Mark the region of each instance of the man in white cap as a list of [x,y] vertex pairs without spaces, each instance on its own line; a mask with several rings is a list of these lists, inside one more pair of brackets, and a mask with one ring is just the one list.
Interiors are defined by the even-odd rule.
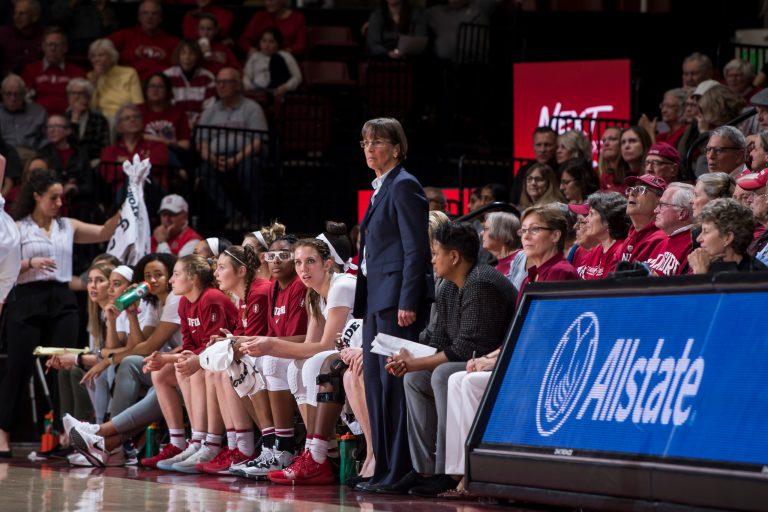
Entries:
[[188,204],[184,198],[176,194],[169,194],[162,199],[158,212],[161,219],[161,224],[157,226],[153,232],[151,247],[152,252],[171,253],[179,257],[185,256],[193,253],[195,247],[202,237],[188,225]]

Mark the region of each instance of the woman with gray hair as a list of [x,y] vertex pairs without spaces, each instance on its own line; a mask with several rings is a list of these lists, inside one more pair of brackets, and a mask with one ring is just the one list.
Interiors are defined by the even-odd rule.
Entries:
[[685,107],[685,102],[687,95],[687,91],[683,88],[676,88],[668,90],[664,93],[662,101],[659,106],[661,116],[661,123],[658,123],[656,116],[651,121],[644,113],[637,123],[644,128],[649,134],[653,142],[665,142],[675,147],[689,125],[684,119]]
[[614,270],[621,257],[621,241],[626,238],[629,230],[630,221],[626,213],[627,199],[617,192],[597,192],[589,196],[588,200],[589,210],[584,228],[586,236],[595,242],[596,246],[591,250],[583,263],[577,267],[577,271],[582,279],[601,279],[606,277],[608,273]]
[[751,63],[735,57],[724,66],[723,73],[727,87],[747,101],[761,89],[752,86],[755,76],[755,71]]
[[569,130],[558,136],[557,142],[556,159],[558,165],[575,158],[580,159],[591,159],[592,152],[591,149],[591,143],[583,132],[575,130]]
[[88,73],[87,77],[94,87],[94,91],[90,106],[101,111],[112,122],[116,112],[123,103],[143,104],[143,97],[139,77],[135,68],[117,65],[119,54],[113,43],[108,39],[97,39],[90,46],[88,56],[93,67],[92,71]]
[[728,271],[759,271],[768,269],[763,263],[749,256],[747,249],[753,238],[754,222],[751,210],[732,198],[722,198],[711,201],[704,207],[699,215],[699,220],[701,224],[701,231],[697,239],[701,247],[691,252],[688,258],[688,262],[694,274],[714,273]]
[[503,275],[507,275],[510,269],[510,265],[517,254],[520,250],[520,239],[517,235],[517,232],[520,228],[520,222],[517,216],[511,213],[503,212],[492,212],[486,216],[481,235],[482,237],[482,247],[491,253],[497,260],[497,264],[495,268]]
[[74,78],[68,82],[66,89],[68,104],[65,116],[70,122],[74,142],[78,144],[85,149],[93,167],[97,164],[102,149],[110,144],[110,130],[108,121],[101,113],[90,108],[90,104],[94,90],[93,85],[85,78]]

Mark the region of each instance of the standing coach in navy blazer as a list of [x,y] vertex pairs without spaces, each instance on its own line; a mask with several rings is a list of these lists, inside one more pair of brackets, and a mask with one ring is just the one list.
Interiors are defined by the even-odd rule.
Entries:
[[416,341],[428,318],[429,304],[434,298],[434,283],[428,234],[428,204],[421,184],[400,165],[407,155],[407,140],[401,124],[396,119],[381,118],[368,121],[363,127],[361,144],[368,166],[377,174],[373,183],[374,193],[360,226],[361,265],[358,275],[355,303],[355,317],[363,317],[364,384],[372,431],[372,442],[376,460],[375,473],[369,482],[358,484],[357,490],[374,492],[395,483],[412,469],[407,433],[405,396],[402,381],[387,372],[385,357],[371,353],[371,344],[377,333],[384,333]]

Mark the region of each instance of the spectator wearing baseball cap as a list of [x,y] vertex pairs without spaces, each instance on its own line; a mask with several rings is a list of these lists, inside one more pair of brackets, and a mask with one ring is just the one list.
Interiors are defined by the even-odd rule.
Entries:
[[751,209],[756,224],[752,242],[746,252],[751,256],[755,256],[765,264],[768,260],[768,232],[765,227],[768,227],[768,196],[768,168],[755,175],[739,180],[738,186],[750,194],[747,206]]
[[605,278],[616,266],[621,257],[621,250],[629,229],[629,221],[626,214],[627,200],[620,194],[616,192],[597,192],[589,196],[587,208],[588,214],[583,229],[587,238],[596,242],[596,246],[591,250],[583,264],[577,267],[577,271],[582,279],[588,280]]
[[655,211],[655,225],[667,235],[666,239],[651,256],[647,261],[653,272],[657,275],[678,275],[684,273],[687,269],[687,257],[692,249],[691,231],[694,226],[690,202],[694,194],[694,189],[693,185],[677,182],[671,182],[662,195]]
[[678,180],[680,171],[680,156],[677,150],[669,144],[664,142],[657,142],[651,146],[646,156],[644,163],[645,172],[650,175],[662,178],[665,182],[670,183]]
[[764,89],[750,97],[750,104],[757,109],[757,118],[760,130],[768,130],[768,89]]
[[594,246],[595,248],[596,242],[586,235],[587,216],[589,212],[589,205],[586,203],[572,204],[557,203],[557,205],[564,214],[570,231],[571,224],[573,224],[573,243],[569,248],[568,239],[571,237],[567,237],[565,249],[566,260],[573,265],[577,269],[584,264]]
[[162,223],[154,229],[151,242],[151,248],[152,252],[170,253],[180,257],[193,253],[196,246],[202,237],[188,225],[188,202],[178,194],[171,194],[163,197],[158,212]]
[[666,181],[656,176],[647,174],[640,176],[631,176],[625,179],[627,203],[626,212],[632,223],[627,237],[624,242],[621,252],[621,261],[635,262],[634,261],[644,262],[657,250],[659,245],[666,239],[666,234],[656,227],[654,212],[667,185]]

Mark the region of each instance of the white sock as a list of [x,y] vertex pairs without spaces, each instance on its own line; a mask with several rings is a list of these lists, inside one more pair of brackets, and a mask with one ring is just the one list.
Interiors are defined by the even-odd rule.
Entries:
[[205,432],[195,431],[193,429],[192,433],[192,437],[190,442],[193,443],[197,444],[199,446],[205,438],[206,437],[206,433]]
[[305,451],[311,451],[311,449],[314,439],[314,435],[307,435],[305,442]]
[[177,448],[184,450],[187,444],[185,438],[185,431],[182,427],[182,429],[169,429],[170,437],[170,443]]
[[253,455],[254,451],[254,433],[252,429],[246,430],[236,430],[236,441],[235,445],[240,452],[245,455],[249,457]]
[[235,429],[227,429],[226,433],[227,437],[227,445],[230,449],[234,450],[237,446],[237,442],[236,431]]
[[315,462],[322,464],[326,460],[328,453],[329,445],[329,441],[324,437],[315,435],[310,450],[311,455]]
[[222,446],[223,435],[219,435],[207,433],[205,440],[205,445],[210,448],[216,450],[220,450]]

